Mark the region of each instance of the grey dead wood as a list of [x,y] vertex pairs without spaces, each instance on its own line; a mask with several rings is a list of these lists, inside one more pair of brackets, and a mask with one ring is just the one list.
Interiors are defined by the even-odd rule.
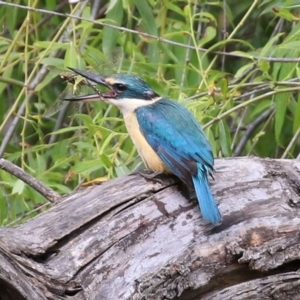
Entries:
[[16,228],[0,228],[0,300],[80,299],[98,300],[133,299],[137,300],[166,299],[300,299],[300,172],[300,162],[295,160],[276,160],[251,158],[216,159],[215,181],[211,180],[211,186],[223,217],[222,225],[210,225],[202,219],[195,199],[189,199],[185,187],[173,178],[163,178],[161,182],[148,180],[138,175],[128,176],[109,181],[99,186],[84,188],[69,195],[50,209]]

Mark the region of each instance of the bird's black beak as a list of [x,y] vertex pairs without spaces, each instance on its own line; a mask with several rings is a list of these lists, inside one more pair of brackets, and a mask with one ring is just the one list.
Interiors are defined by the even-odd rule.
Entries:
[[92,73],[77,69],[68,67],[70,68],[69,69],[73,71],[75,73],[97,84],[104,85],[102,86],[110,87],[106,84],[105,79],[103,76]]
[[90,85],[88,84],[90,81],[92,82],[106,87],[110,89],[110,91],[106,93],[102,93],[97,90],[91,83],[90,86],[97,92],[95,94],[85,95],[70,98],[66,98],[63,100],[70,101],[91,101],[104,100],[104,98],[111,98],[115,96],[115,92],[113,90],[106,82],[104,77],[100,75],[93,73],[69,67],[70,70],[79,75],[85,78],[87,81],[86,85]]

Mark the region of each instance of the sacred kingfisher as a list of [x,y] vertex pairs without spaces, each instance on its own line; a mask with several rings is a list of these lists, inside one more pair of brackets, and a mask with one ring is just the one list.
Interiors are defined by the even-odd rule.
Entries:
[[109,91],[100,95],[89,95],[71,99],[74,100],[85,100],[98,98],[119,108],[123,115],[126,127],[130,136],[138,151],[146,167],[155,172],[171,173],[175,175],[188,185],[195,188],[196,193],[202,215],[207,220],[212,223],[219,223],[221,220],[221,216],[208,184],[208,176],[213,170],[214,159],[212,153],[211,146],[206,138],[202,129],[193,115],[183,106],[178,103],[167,98],[161,97],[156,93],[141,78],[127,74],[116,74],[104,77],[93,73],[71,68],[72,71],[93,82],[107,87]]

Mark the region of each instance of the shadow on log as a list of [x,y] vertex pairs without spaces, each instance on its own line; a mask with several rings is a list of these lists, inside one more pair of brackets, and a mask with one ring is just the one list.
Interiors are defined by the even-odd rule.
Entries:
[[300,178],[300,161],[251,158],[218,159],[216,163],[215,181],[210,183],[223,217],[222,225],[213,226],[202,219],[195,199],[188,199],[185,188],[173,178],[164,178],[161,183],[147,180],[137,175],[128,176],[109,181],[100,186],[88,187],[67,196],[57,205],[17,228],[0,228],[0,300],[83,299],[116,300],[121,299],[183,299],[300,299]]

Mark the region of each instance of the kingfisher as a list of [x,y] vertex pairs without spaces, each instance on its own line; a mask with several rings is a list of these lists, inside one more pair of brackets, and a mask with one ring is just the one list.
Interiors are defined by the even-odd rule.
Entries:
[[103,76],[89,72],[71,68],[69,69],[92,82],[106,87],[109,91],[96,95],[88,95],[71,99],[76,101],[83,100],[88,101],[88,99],[94,100],[96,98],[118,107],[123,115],[127,130],[134,144],[146,167],[156,174],[163,173],[172,173],[189,186],[195,189],[196,194],[203,218],[214,224],[221,222],[221,215],[210,189],[208,182],[208,176],[212,174],[214,161],[211,146],[198,122],[189,110],[177,102],[161,96],[154,92],[148,84],[140,78],[136,76],[128,74],[116,74],[108,76]]

